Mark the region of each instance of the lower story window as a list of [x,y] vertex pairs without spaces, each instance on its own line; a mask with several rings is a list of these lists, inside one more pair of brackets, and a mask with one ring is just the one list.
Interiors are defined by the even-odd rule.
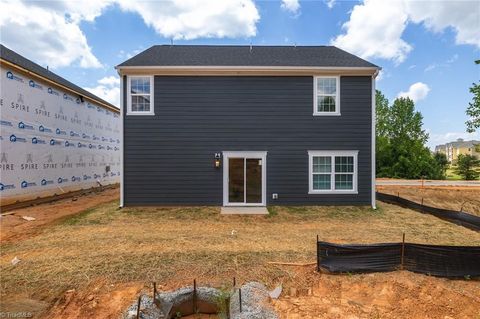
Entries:
[[309,151],[309,193],[357,193],[357,165],[358,151]]

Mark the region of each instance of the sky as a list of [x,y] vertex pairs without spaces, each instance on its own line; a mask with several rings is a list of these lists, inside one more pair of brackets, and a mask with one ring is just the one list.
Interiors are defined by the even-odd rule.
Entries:
[[430,136],[429,147],[458,139],[480,139],[480,132],[467,135],[465,110],[472,98],[469,87],[480,79],[480,65],[475,65],[473,61],[480,58],[480,1],[443,1],[373,0],[351,1],[330,0],[306,1],[293,0],[271,1],[239,0],[175,0],[153,1],[116,0],[50,1],[20,1],[0,0],[0,42],[11,49],[58,74],[114,104],[119,105],[119,78],[113,67],[153,45],[166,44],[271,45],[334,45],[382,67],[376,85],[392,103],[397,96],[408,96],[415,101],[416,109],[423,114],[425,128]]

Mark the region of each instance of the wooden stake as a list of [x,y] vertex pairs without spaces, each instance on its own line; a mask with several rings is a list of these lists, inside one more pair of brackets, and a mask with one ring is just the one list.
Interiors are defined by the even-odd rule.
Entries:
[[317,240],[316,244],[317,258],[316,262],[317,264],[316,271],[319,272],[320,272],[320,265],[319,261],[320,257],[318,245],[319,240],[319,236],[317,233]]
[[241,292],[241,288],[239,288],[239,310],[241,314],[242,311],[242,299]]
[[139,319],[140,317],[140,312],[141,298],[141,294],[138,299],[137,308],[136,319]]
[[195,314],[197,311],[196,292],[196,279],[194,279],[193,288],[193,313]]
[[404,268],[404,260],[405,244],[405,233],[403,233],[402,239],[401,256],[401,270],[405,269]]
[[236,277],[233,277],[233,288],[237,287],[236,286]]

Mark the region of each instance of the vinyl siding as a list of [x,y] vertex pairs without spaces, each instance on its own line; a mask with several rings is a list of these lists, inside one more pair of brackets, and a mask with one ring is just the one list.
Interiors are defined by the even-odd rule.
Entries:
[[[194,77],[156,76],[154,82],[155,116],[124,116],[124,161],[125,205],[223,205],[223,170],[214,168],[214,153],[226,151],[267,151],[267,205],[283,204],[292,205],[371,204],[371,77],[341,77],[340,90],[341,116],[313,116],[313,77]],[[308,194],[308,150],[358,150],[358,194]],[[278,200],[272,200],[272,193],[278,193]]]

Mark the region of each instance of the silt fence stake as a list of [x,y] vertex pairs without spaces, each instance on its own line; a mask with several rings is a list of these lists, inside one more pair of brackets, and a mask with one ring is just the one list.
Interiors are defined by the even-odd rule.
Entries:
[[401,256],[401,270],[405,269],[404,268],[404,261],[405,245],[405,233],[403,233],[402,239]]
[[136,319],[139,319],[140,318],[140,314],[141,298],[141,294],[138,299],[137,308]]
[[242,301],[241,288],[239,288],[239,310],[241,314],[242,311]]
[[197,298],[196,291],[196,279],[194,279],[193,288],[193,313],[195,314],[197,311],[197,307],[196,296]]

